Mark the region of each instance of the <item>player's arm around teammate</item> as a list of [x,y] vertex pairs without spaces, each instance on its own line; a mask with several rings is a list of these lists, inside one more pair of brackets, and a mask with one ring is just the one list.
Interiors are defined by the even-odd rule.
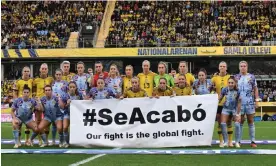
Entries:
[[[29,98],[30,92],[30,88],[26,85],[24,85],[23,89],[23,93],[22,97],[16,99],[13,104],[12,107],[11,115],[13,120],[12,119],[13,130],[13,134],[15,141],[14,149],[19,147],[19,138],[18,140],[19,134],[19,130],[22,124],[24,123],[28,128],[32,129],[34,133],[38,133],[38,129],[35,121],[32,119],[33,115],[33,111],[34,109],[39,110],[41,110],[41,106],[40,103],[36,103],[38,102],[31,98]],[[29,145],[30,141],[25,144]],[[16,110],[16,114],[14,113]]]
[[147,97],[147,95],[146,91],[140,88],[139,82],[139,78],[137,77],[133,77],[131,80],[131,87],[129,88],[125,91],[124,90],[124,94],[120,97],[120,99],[127,98],[132,98]]
[[240,125],[240,116],[241,104],[240,95],[237,87],[237,83],[234,77],[233,76],[228,79],[228,86],[222,89],[221,93],[219,97],[219,101],[220,101],[225,98],[225,102],[223,104],[223,109],[221,115],[221,125],[224,142],[223,146],[220,145],[220,147],[227,147],[230,145],[231,145],[228,139],[227,128],[227,124],[226,124],[229,118],[231,118],[233,115],[235,118],[235,144],[236,148],[239,148],[240,147],[239,143]]

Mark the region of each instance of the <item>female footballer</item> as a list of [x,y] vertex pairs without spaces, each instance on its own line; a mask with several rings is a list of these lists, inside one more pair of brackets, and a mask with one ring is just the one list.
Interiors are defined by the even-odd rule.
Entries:
[[123,78],[123,93],[129,89],[132,85],[133,71],[133,67],[131,65],[127,65],[125,69],[125,74],[126,74]]
[[[43,106],[42,110],[44,113],[44,117],[40,123],[38,127],[39,131],[42,133],[43,133],[45,128],[49,128],[48,127],[51,123],[55,123],[57,127],[57,130],[59,134],[59,139],[61,143],[63,138],[62,124],[62,120],[61,122],[62,115],[61,111],[59,107],[59,102],[61,102],[61,99],[53,94],[52,88],[50,85],[46,85],[44,89],[45,91],[45,96],[44,96],[40,99]],[[31,143],[33,140],[37,135],[37,133],[33,133],[33,134],[31,137]],[[41,145],[41,147],[44,147],[48,145],[44,143],[44,144]]]
[[114,64],[113,63],[110,67],[109,75],[108,78],[105,79],[105,83],[106,87],[107,87],[113,90],[116,95],[116,96],[120,96],[122,93],[122,78],[120,76],[117,66]]
[[[36,122],[33,119],[33,113],[34,109],[39,110],[37,111],[41,110],[42,107],[40,103],[29,97],[30,95],[30,88],[27,86],[29,85],[24,85],[22,95],[22,97],[17,98],[14,102],[12,106],[11,114],[12,118],[13,131],[13,135],[15,142],[14,148],[18,148],[20,146],[19,141],[19,130],[21,127],[23,123],[29,128],[33,130],[34,133],[38,133],[38,130]],[[44,143],[46,143],[46,136],[44,133],[43,138]],[[29,139],[26,143],[26,145],[30,145]],[[16,114],[15,112],[16,110]]]
[[113,90],[107,87],[105,87],[105,82],[102,78],[98,78],[97,83],[97,87],[93,87],[87,95],[87,96],[83,97],[87,100],[92,99],[92,100],[97,99],[106,99],[115,98],[116,96]]
[[174,88],[173,86],[173,92],[174,96],[182,96],[191,95],[192,93],[192,88],[187,84],[186,80],[186,76],[183,74],[179,74],[178,79],[178,84],[175,84]]
[[240,122],[241,116],[240,118],[241,105],[240,94],[238,90],[236,81],[234,77],[232,75],[228,80],[228,86],[222,89],[219,97],[219,101],[225,99],[225,102],[223,103],[223,107],[221,115],[221,125],[224,142],[223,146],[220,145],[220,147],[225,147],[232,146],[232,143],[229,142],[228,137],[227,128],[227,124],[228,120],[231,115],[235,116],[234,121],[235,119],[235,146],[236,148],[240,148],[239,142],[240,128]]
[[82,96],[80,95],[78,89],[77,90],[77,85],[74,81],[70,81],[68,86],[69,88],[67,93],[62,95],[61,98],[62,103],[61,101],[59,104],[62,114],[62,120],[63,136],[62,143],[61,141],[60,146],[67,148],[69,147],[69,135],[68,130],[70,122],[70,104],[72,100],[82,100]]
[[255,142],[255,127],[254,122],[255,108],[257,108],[259,99],[258,92],[257,83],[254,75],[249,73],[248,72],[248,64],[246,61],[242,61],[239,63],[239,67],[240,73],[235,76],[235,78],[238,82],[238,87],[240,92],[241,100],[241,132],[239,141],[241,141],[242,137],[243,125],[245,119],[244,117],[246,113],[249,129],[249,133],[251,141],[251,147],[256,148],[257,146]]
[[207,80],[207,73],[205,69],[200,69],[198,73],[198,78],[193,84],[193,86],[194,94],[199,95],[210,94],[213,88],[213,86],[210,80]]
[[158,83],[158,87],[155,87],[153,91],[152,97],[159,98],[159,96],[172,96],[173,94],[173,90],[169,87],[167,86],[167,82],[166,78],[160,78]]
[[134,98],[143,97],[147,97],[147,95],[146,91],[140,88],[139,82],[139,78],[137,77],[133,77],[131,80],[131,87],[129,88],[125,91],[124,90],[124,94],[120,97],[121,99],[126,98]]

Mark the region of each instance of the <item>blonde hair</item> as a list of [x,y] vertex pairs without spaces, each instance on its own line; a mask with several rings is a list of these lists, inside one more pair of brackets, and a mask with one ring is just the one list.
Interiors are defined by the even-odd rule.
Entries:
[[149,64],[149,68],[151,64],[150,65],[150,61],[146,60],[145,59],[142,63],[143,66],[144,63],[148,63]]
[[125,68],[130,67],[133,71],[133,66],[131,65],[127,65]]
[[240,61],[239,64],[239,66],[243,63],[247,65],[248,68],[248,63],[245,61]]
[[167,69],[167,66],[165,62],[161,61],[158,63],[158,67],[160,64],[163,64],[166,69]]
[[46,63],[42,63],[40,67],[40,70],[43,65],[47,66],[47,70],[48,68],[48,64]]
[[[118,68],[116,64],[111,64],[110,67],[111,68],[113,65],[115,67],[117,71],[116,72],[116,76],[120,76],[120,74]],[[110,77],[111,76],[110,71],[110,69],[109,70],[108,76]]]
[[69,68],[70,66],[70,62],[68,61],[64,61],[60,64],[60,68],[63,69],[64,64],[69,64]]

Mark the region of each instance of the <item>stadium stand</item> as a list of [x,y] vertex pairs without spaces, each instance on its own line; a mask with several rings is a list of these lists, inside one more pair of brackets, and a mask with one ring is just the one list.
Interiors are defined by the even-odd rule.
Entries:
[[6,2],[2,1],[1,6],[2,11],[1,14],[1,34],[2,36],[1,49],[12,49],[35,48],[65,48],[71,32],[78,32],[83,22],[94,22],[99,25],[100,25],[104,11],[104,9],[106,2],[102,1],[81,1],[77,2],[65,1],[23,1],[19,2],[9,1]]
[[196,2],[184,1],[180,2],[150,1],[145,2],[139,1],[118,1],[116,5],[112,18],[112,24],[109,29],[109,35],[106,41],[106,47],[137,47],[141,46],[146,47],[158,47],[163,46],[167,47],[188,46],[234,46],[275,45],[276,35],[276,1],[204,1]]

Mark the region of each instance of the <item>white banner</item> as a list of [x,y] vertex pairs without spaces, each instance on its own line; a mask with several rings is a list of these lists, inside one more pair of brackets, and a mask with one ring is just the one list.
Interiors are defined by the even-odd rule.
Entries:
[[71,111],[70,122],[70,144],[75,145],[88,147],[93,146],[107,147],[142,148],[171,147],[194,146],[209,146],[211,145],[218,102],[218,97],[215,93],[208,95],[189,96],[173,97],[161,97],[160,99],[138,98],[125,99],[121,100],[115,99],[98,100],[90,101],[73,100],[70,107]]

